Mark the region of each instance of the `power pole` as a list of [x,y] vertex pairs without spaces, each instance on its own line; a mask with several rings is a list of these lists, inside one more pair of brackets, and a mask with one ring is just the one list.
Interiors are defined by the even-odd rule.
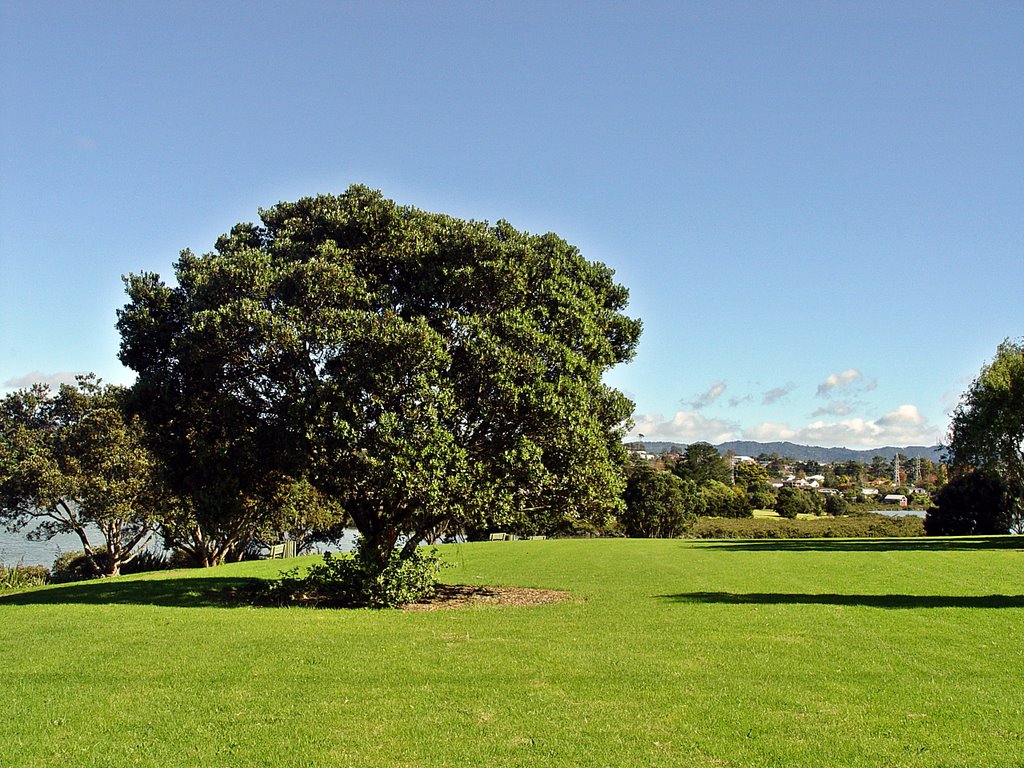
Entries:
[[894,488],[899,487],[900,483],[900,456],[897,452],[894,457],[893,464],[893,468],[894,472],[893,477],[893,484]]

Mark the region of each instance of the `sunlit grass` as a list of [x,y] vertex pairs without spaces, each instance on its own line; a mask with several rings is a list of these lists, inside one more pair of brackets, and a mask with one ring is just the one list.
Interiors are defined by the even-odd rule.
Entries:
[[225,607],[253,581],[278,574],[281,561],[45,588],[0,598],[0,686],[8,703],[0,715],[0,765],[508,766],[1024,766],[1023,553],[1016,539],[705,542],[615,540],[502,542],[444,547],[452,582],[566,589],[577,599],[553,605],[422,612]]

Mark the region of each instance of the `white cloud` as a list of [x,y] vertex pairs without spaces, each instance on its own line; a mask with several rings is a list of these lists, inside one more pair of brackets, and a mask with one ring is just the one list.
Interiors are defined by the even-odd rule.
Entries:
[[762,400],[762,405],[772,405],[785,397],[796,388],[796,384],[792,383],[788,383],[785,385],[771,389],[763,393]]
[[634,439],[642,433],[645,440],[687,443],[702,441],[717,443],[736,439],[738,435],[738,425],[721,419],[706,418],[700,413],[689,411],[678,411],[671,420],[665,420],[661,414],[637,415],[636,424],[630,435]]
[[683,401],[683,405],[687,405],[694,410],[700,410],[716,401],[724,392],[726,388],[726,384],[723,381],[719,380],[714,382],[706,392],[691,401]]
[[38,383],[48,385],[52,388],[56,388],[63,384],[74,384],[77,376],[85,374],[87,372],[67,372],[45,373],[38,371],[33,371],[24,375],[12,378],[3,382],[3,387],[11,389],[27,388]]
[[[817,387],[817,396],[826,397],[836,388],[845,388],[862,379],[863,375],[859,370],[852,368],[840,373],[832,373]],[[871,389],[875,385],[871,385]]]
[[743,430],[745,439],[764,441],[786,440],[802,444],[819,445],[828,447],[841,446],[852,448],[870,448],[891,445],[934,445],[942,439],[940,430],[929,424],[915,405],[905,404],[875,420],[852,418],[831,422],[817,420],[803,427],[794,429],[787,425],[768,422]]
[[762,442],[771,442],[792,440],[798,433],[786,425],[768,422],[763,423],[744,430],[743,433],[744,438]]

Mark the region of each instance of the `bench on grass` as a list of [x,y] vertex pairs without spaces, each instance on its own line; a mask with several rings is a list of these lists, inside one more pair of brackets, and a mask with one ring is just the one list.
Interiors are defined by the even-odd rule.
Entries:
[[280,559],[296,557],[296,541],[289,540],[284,542],[269,545],[269,551],[267,559]]

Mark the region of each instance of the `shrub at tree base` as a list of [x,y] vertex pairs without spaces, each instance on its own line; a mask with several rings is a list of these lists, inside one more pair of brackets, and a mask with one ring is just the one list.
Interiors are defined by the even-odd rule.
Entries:
[[449,565],[441,559],[436,549],[418,549],[403,558],[398,550],[394,550],[382,571],[373,556],[360,538],[353,555],[349,556],[334,556],[329,552],[325,554],[323,562],[314,565],[301,577],[298,568],[283,572],[281,578],[270,583],[266,595],[267,601],[280,605],[316,605],[326,607],[368,607],[379,608],[398,607],[415,602],[432,594],[436,588],[438,574]]
[[[56,583],[63,583],[87,580],[98,577],[85,554],[82,550],[61,553],[55,560],[52,567],[52,581]],[[135,555],[131,560],[121,566],[120,574],[128,574],[167,569],[171,566],[167,557],[159,553],[145,550]],[[94,557],[105,557],[107,550],[103,547],[98,547],[94,552]]]
[[701,539],[777,539],[800,538],[852,538],[924,536],[924,527],[922,518],[912,515],[894,517],[867,514],[854,517],[789,520],[764,518],[739,519],[701,518],[689,533],[691,537]]

